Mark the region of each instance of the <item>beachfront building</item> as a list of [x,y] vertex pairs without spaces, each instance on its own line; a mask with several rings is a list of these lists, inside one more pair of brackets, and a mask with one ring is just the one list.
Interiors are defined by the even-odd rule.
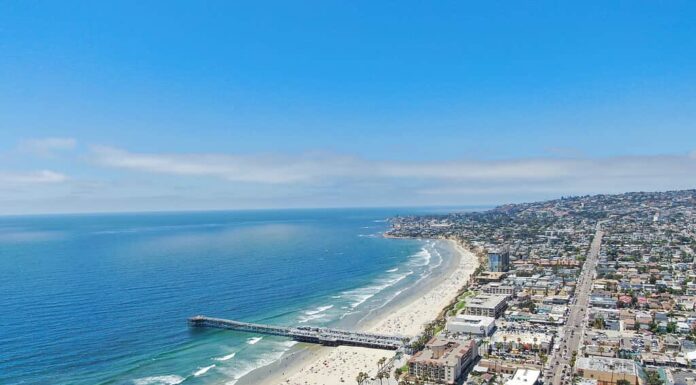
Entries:
[[475,360],[478,356],[476,341],[471,340],[464,342],[435,336],[426,344],[425,349],[415,354],[408,360],[409,376],[429,381],[448,384],[455,384],[460,377],[465,371]]
[[503,294],[513,297],[517,294],[517,290],[515,286],[509,285],[504,285],[498,282],[491,282],[481,287],[481,292],[488,294]]
[[507,274],[506,272],[495,272],[485,271],[477,275],[475,279],[480,284],[484,284],[494,282],[499,282],[506,278]]
[[505,272],[509,270],[510,264],[510,257],[508,249],[502,249],[500,250],[495,250],[489,251],[487,255],[488,259],[488,271],[495,272]]
[[497,318],[503,314],[507,306],[508,295],[498,294],[480,294],[468,301],[464,313],[468,315],[483,316]]
[[575,370],[578,375],[587,379],[596,380],[599,385],[615,385],[621,380],[627,381],[632,385],[644,385],[646,381],[645,373],[640,365],[636,362],[632,360],[606,357],[593,357],[579,357],[576,362],[576,366]]
[[483,337],[491,335],[495,326],[495,318],[491,317],[464,314],[460,314],[449,318],[446,325],[446,330],[451,333]]

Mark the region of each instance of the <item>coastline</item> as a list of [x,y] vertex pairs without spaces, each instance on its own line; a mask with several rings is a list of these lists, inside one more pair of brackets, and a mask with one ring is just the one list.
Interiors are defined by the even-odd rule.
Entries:
[[[468,283],[473,273],[479,265],[479,259],[471,248],[461,242],[451,239],[439,239],[450,243],[454,251],[453,256],[441,273],[428,278],[422,285],[418,284],[401,294],[378,312],[357,325],[355,329],[390,334],[397,334],[412,337],[421,333],[425,324],[435,319],[457,296]],[[345,346],[333,347],[326,347],[304,344],[298,344],[272,364],[257,369],[240,378],[234,385],[280,385],[336,385],[353,382],[359,371],[367,372],[372,378],[376,375],[377,369],[376,362],[383,357],[391,358],[395,353],[388,351]]]

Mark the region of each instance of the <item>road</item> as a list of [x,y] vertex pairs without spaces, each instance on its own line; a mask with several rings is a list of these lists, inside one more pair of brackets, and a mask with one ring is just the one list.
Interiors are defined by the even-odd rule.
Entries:
[[603,233],[601,226],[602,222],[599,222],[585,262],[579,277],[573,302],[570,306],[570,312],[565,325],[556,342],[560,347],[549,358],[545,366],[544,383],[552,385],[570,385],[572,376],[570,374],[572,370],[570,363],[573,353],[578,351],[584,333],[585,321],[587,314],[586,310],[589,306],[589,301],[601,244]]

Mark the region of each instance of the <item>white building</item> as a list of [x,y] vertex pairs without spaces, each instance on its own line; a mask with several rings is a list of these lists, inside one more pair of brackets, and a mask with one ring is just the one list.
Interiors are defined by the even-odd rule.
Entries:
[[696,366],[696,351],[686,352],[686,358],[689,363],[692,367]]
[[532,369],[520,368],[515,373],[512,379],[508,380],[504,385],[537,385],[539,381],[541,375],[541,371]]
[[495,326],[495,318],[492,317],[460,314],[449,318],[446,325],[446,330],[451,333],[457,333],[484,337],[488,336],[492,333]]
[[687,334],[691,332],[691,328],[690,325],[685,322],[677,322],[677,330],[678,332],[683,334]]
[[480,294],[467,301],[467,306],[464,311],[465,314],[472,315],[492,317],[496,318],[502,315],[507,306],[508,295],[492,294]]
[[491,338],[491,347],[495,352],[516,350],[520,352],[528,351],[548,353],[553,345],[553,335],[548,333],[517,332],[511,331],[498,331]]

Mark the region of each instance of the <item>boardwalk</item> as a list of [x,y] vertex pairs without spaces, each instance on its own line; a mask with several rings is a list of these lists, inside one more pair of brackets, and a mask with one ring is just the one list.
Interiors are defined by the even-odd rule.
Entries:
[[330,346],[346,345],[389,350],[403,349],[408,342],[408,338],[400,336],[342,330],[329,328],[304,326],[298,327],[288,327],[242,322],[224,319],[199,316],[188,318],[189,325],[193,327],[200,327],[226,329],[254,333],[289,337],[297,341],[320,344]]

